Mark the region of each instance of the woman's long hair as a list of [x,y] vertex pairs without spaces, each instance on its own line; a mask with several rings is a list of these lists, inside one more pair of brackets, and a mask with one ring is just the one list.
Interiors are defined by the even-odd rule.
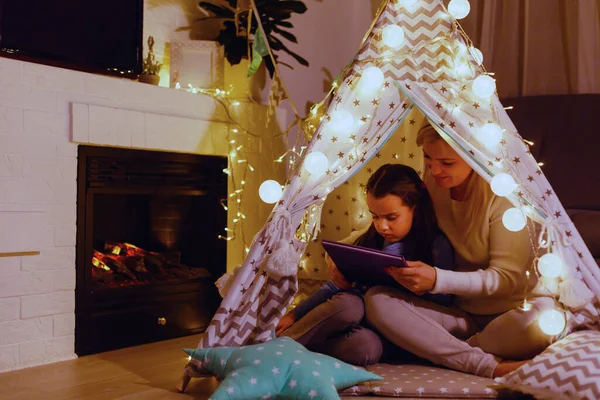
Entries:
[[[458,225],[453,228],[462,234],[462,242],[469,248],[476,248],[479,246],[485,246],[487,238],[481,236],[480,226],[481,220],[477,216],[485,215],[494,195],[488,183],[474,171],[473,171],[468,179],[465,200],[477,198],[477,201],[470,201],[465,214],[471,217],[458,222]],[[438,140],[444,140],[433,126],[428,122],[422,126],[417,135],[416,144],[421,147],[426,142],[430,142]],[[434,181],[429,168],[426,167],[424,173],[424,180],[428,186],[428,190],[431,196],[437,201],[450,196],[447,189],[440,188]],[[447,221],[441,221],[440,226],[441,231],[446,232],[451,229],[450,223]]]
[[[433,255],[432,244],[440,232],[438,227],[432,202],[425,185],[415,170],[408,166],[400,164],[384,164],[369,178],[366,188],[366,193],[370,194],[376,198],[381,198],[387,195],[395,195],[402,199],[403,204],[414,209],[412,227],[406,238],[410,240],[413,245],[415,251],[412,258],[429,264],[433,262]],[[383,247],[384,239],[376,230],[373,222],[367,231],[355,241],[355,245],[378,249]]]

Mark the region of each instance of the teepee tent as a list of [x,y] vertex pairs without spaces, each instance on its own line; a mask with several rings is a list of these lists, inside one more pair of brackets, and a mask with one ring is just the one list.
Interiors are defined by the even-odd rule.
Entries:
[[[481,66],[481,54],[475,49],[456,21],[464,12],[465,0],[452,0],[447,8],[441,0],[389,0],[383,4],[355,59],[347,67],[323,110],[323,117],[300,161],[292,173],[265,226],[255,237],[244,263],[228,280],[222,289],[224,300],[199,344],[199,348],[242,345],[271,339],[275,325],[291,303],[297,289],[297,266],[308,244],[319,232],[322,207],[328,195],[362,168],[390,138],[405,119],[403,134],[413,141],[419,125],[411,115],[418,111],[424,115],[440,134],[469,164],[478,174],[491,183],[494,191],[507,197],[514,206],[503,219],[508,229],[528,229],[535,220],[542,228],[533,245],[544,248],[551,256],[532,266],[531,272],[539,275],[559,301],[571,327],[599,328],[600,270],[540,168],[509,118],[495,93],[495,81]],[[187,368],[191,375],[201,374],[200,363],[191,361]]]

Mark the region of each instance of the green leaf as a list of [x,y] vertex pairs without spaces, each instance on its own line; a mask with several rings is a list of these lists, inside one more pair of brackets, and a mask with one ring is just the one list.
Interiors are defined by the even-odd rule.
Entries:
[[260,29],[257,29],[253,40],[252,47],[252,60],[248,70],[248,77],[252,76],[259,68],[261,63],[264,56],[268,55],[268,51],[266,43],[262,33]]

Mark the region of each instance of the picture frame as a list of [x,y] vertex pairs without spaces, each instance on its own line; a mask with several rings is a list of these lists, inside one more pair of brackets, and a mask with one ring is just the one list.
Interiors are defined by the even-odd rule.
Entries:
[[189,40],[185,41],[171,41],[170,68],[170,87],[175,88],[178,82],[182,88],[187,88],[189,83],[194,87],[210,89],[223,87],[224,75],[224,53],[223,48],[217,41],[197,40]]

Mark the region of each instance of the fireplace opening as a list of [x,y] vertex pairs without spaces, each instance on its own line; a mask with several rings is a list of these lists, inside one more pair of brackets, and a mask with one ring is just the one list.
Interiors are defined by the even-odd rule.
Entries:
[[217,236],[226,225],[226,212],[221,203],[227,196],[227,176],[222,172],[227,165],[226,157],[181,154],[125,149],[79,146],[76,313],[75,348],[79,356],[205,331],[221,300],[213,283],[226,271],[226,243]]

